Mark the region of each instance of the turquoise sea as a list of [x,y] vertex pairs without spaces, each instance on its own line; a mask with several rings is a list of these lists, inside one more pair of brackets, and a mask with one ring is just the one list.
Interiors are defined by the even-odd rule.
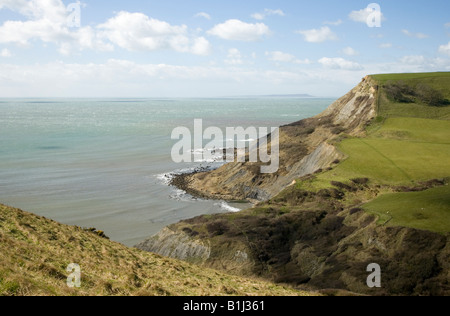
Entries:
[[170,173],[196,167],[200,164],[174,164],[171,159],[171,148],[177,142],[171,140],[172,129],[184,125],[192,130],[194,119],[203,119],[204,126],[231,127],[275,127],[297,121],[320,113],[335,100],[321,99],[275,98],[172,99],[0,99],[0,203],[10,205],[66,224],[84,227],[94,227],[105,232],[113,240],[131,246],[158,232],[163,227],[181,220],[204,214],[237,211],[247,205],[231,205],[224,202],[196,200],[178,190],[167,185],[167,177]]

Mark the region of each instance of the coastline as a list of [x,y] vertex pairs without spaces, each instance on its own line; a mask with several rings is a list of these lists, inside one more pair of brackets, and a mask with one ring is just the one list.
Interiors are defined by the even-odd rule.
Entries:
[[[196,164],[175,164],[170,158],[171,142],[167,137],[175,126],[189,126],[205,108],[210,108],[207,124],[224,129],[231,122],[237,126],[266,126],[269,116],[276,126],[289,123],[292,115],[308,116],[316,114],[330,104],[328,99],[309,101],[299,99],[293,100],[197,100],[183,99],[171,101],[140,100],[131,104],[124,100],[96,99],[82,100],[56,100],[52,103],[36,103],[42,100],[10,100],[2,105],[2,121],[9,122],[3,126],[1,138],[4,143],[0,155],[1,201],[5,203],[66,224],[97,228],[104,231],[113,240],[131,246],[158,232],[168,225],[197,216],[228,212],[230,208],[217,197],[203,195],[197,199],[168,184],[175,174],[192,172],[195,168],[211,165],[215,167],[221,164],[207,161]],[[251,206],[229,203],[232,207],[243,209]],[[95,112],[99,125],[93,123],[93,117],[87,114]],[[237,200],[231,197],[224,197],[223,201]],[[172,107],[177,107],[177,114],[173,116]],[[58,139],[51,135],[61,135]]]
[[224,201],[228,203],[243,204],[249,203],[253,206],[260,202],[255,200],[249,199],[240,199],[227,195],[214,194],[214,195],[204,191],[199,190],[194,188],[192,184],[194,180],[194,176],[202,174],[206,174],[214,170],[204,168],[206,169],[198,170],[193,172],[174,175],[172,179],[170,180],[169,185],[174,187],[185,192],[193,197],[197,199],[209,200],[214,201]]

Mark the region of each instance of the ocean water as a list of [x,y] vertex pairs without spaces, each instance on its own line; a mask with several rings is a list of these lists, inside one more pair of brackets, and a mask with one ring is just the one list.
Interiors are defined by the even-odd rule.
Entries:
[[175,164],[171,158],[171,150],[176,141],[171,140],[172,129],[183,125],[193,130],[194,119],[203,119],[203,127],[216,126],[221,128],[230,127],[276,127],[318,114],[335,100],[328,99],[272,98],[222,99],[57,99],[0,99],[0,203],[10,205],[66,224],[84,227],[94,227],[105,232],[113,240],[131,246],[154,234],[167,225],[198,215],[238,211],[249,206],[218,201],[197,200],[167,184],[171,173],[196,168],[201,164]]

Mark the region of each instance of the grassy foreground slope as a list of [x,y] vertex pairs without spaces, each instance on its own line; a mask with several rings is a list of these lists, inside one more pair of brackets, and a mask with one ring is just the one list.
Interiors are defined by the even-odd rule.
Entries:
[[[126,247],[76,227],[68,226],[9,207],[0,205],[0,295],[87,295],[91,296],[102,295],[142,295],[161,296],[174,295],[178,296],[251,295],[275,296],[280,295],[303,295],[307,294],[262,281],[235,277],[211,270]],[[81,289],[71,289],[65,284],[70,273],[65,270],[70,263],[80,264],[81,270]]]

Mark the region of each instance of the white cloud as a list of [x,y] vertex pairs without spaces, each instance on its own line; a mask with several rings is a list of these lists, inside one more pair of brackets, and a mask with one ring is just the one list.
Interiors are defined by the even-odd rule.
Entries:
[[[368,21],[370,15],[374,13],[374,12],[371,8],[367,7],[367,8],[356,11],[352,11],[349,15],[350,20],[357,22],[364,23],[366,24]],[[381,17],[377,16],[378,17],[381,18],[381,22],[382,21],[386,20],[383,13],[381,12],[380,11]]]
[[450,28],[450,22],[448,24],[447,22],[444,26],[447,28]]
[[389,73],[450,71],[450,58],[440,58],[428,59],[421,65],[402,64],[397,61],[367,64],[359,70],[350,71],[344,67],[340,68],[335,65],[331,72],[329,67],[299,68],[293,67],[287,70],[271,70],[241,67],[219,67],[213,64],[208,66],[184,66],[165,64],[143,64],[125,60],[112,60],[102,63],[66,63],[62,62],[21,64],[15,65],[0,62],[0,84],[4,97],[102,97],[106,96],[113,97],[213,97],[231,95],[287,94],[306,93],[318,96],[329,96],[338,97],[343,95],[360,82],[361,78],[370,73]]
[[246,41],[248,42],[261,40],[262,39],[270,34],[270,30],[268,26],[262,23],[258,23],[254,24],[246,23],[236,19],[232,19],[217,25],[207,32],[208,34],[213,35],[226,40]]
[[280,9],[275,10],[271,9],[265,9],[264,12],[260,13],[255,13],[251,15],[251,17],[257,20],[264,20],[267,16],[271,16],[275,15],[280,16],[285,16],[285,13]]
[[64,54],[68,54],[73,51],[79,51],[84,49],[111,50],[112,46],[105,43],[97,37],[96,32],[90,27],[71,29],[67,26],[68,14],[65,6],[61,0],[34,0],[28,1],[22,0],[16,1],[2,0],[0,3],[0,8],[7,8],[17,12],[28,19],[24,21],[5,21],[0,27],[0,43],[11,43],[23,46],[28,46],[32,40],[39,40],[45,43],[54,43],[59,47],[59,51]]
[[313,63],[308,59],[302,60],[297,59],[294,55],[286,53],[279,51],[275,51],[271,52],[266,52],[266,56],[268,56],[270,61],[281,62],[299,64],[309,64]]
[[413,33],[405,29],[404,30],[403,28],[402,33],[409,37],[420,39],[424,39],[430,37],[426,34],[422,33]]
[[251,69],[243,67],[193,66],[178,66],[167,64],[142,64],[126,60],[112,60],[102,63],[90,63],[82,64],[58,62],[47,63],[43,64],[35,63],[28,65],[11,65],[0,63],[0,85],[4,90],[4,97],[103,97],[107,95],[111,97],[213,97],[231,95],[281,94],[306,93],[323,96],[339,96],[346,92],[357,83],[364,74],[343,71],[338,74],[322,68],[311,70],[285,70],[281,71],[260,69]]
[[273,52],[266,52],[266,56],[268,56],[270,60],[278,62],[292,62],[296,60],[296,57],[293,55],[279,51],[275,51]]
[[6,0],[0,0],[0,8],[6,8],[16,11],[29,19],[22,21],[6,21],[0,27],[0,43],[12,43],[23,46],[28,46],[33,40],[39,40],[45,43],[55,43],[59,48],[59,52],[66,55],[87,49],[102,51],[113,51],[115,45],[131,51],[138,50],[150,51],[161,49],[171,49],[176,51],[204,55],[209,54],[211,48],[209,42],[203,37],[189,36],[187,26],[173,26],[166,22],[152,19],[141,13],[120,12],[103,24],[96,27],[89,26],[77,28],[68,28],[68,12],[62,0],[33,0],[29,1],[21,0],[16,1]]
[[255,13],[251,15],[251,17],[257,20],[263,20],[265,19],[265,15],[262,13]]
[[450,56],[450,42],[446,45],[441,45],[439,48],[439,53],[445,54],[449,56]]
[[368,18],[371,13],[371,11],[367,9],[363,9],[358,11],[353,11],[349,14],[349,18],[353,21],[357,22],[366,23]]
[[405,56],[400,59],[400,62],[403,64],[416,65],[422,65],[426,60],[424,56],[418,55],[413,55],[409,56]]
[[355,56],[359,55],[359,52],[354,49],[351,47],[347,47],[342,50],[342,53],[348,56]]
[[255,70],[238,67],[192,66],[179,66],[164,64],[140,64],[126,60],[110,60],[105,63],[99,64],[92,63],[86,64],[69,64],[61,62],[56,62],[44,64],[20,65],[9,65],[0,63],[0,85],[6,89],[5,97],[36,97],[43,96],[66,97],[91,97],[107,95],[111,97],[144,97],[153,96],[157,97],[166,96],[170,97],[183,96],[193,97],[206,96],[241,95],[266,93],[270,91],[278,92],[274,85],[279,85],[281,89],[292,89],[290,93],[298,92],[298,87],[310,81],[307,75],[300,73],[288,71],[277,71]]
[[305,41],[313,43],[320,43],[326,41],[332,40],[336,40],[338,39],[337,35],[333,32],[332,32],[330,28],[326,26],[319,29],[304,30],[302,30],[295,32],[304,36]]
[[194,38],[188,34],[188,29],[186,25],[177,26],[171,25],[166,22],[151,18],[142,13],[133,13],[122,11],[106,22],[98,26],[100,37],[106,38],[114,44],[129,51],[152,51],[166,49],[171,49],[178,52],[191,53],[199,55],[209,55],[211,47],[209,43],[205,38],[201,37]]
[[8,49],[4,48],[6,49],[2,49],[0,53],[0,57],[7,58],[12,57],[12,54]]
[[31,1],[23,0],[0,0],[0,9],[7,8],[11,10],[19,13],[30,18],[39,19],[44,18],[54,23],[62,23],[66,21],[67,17],[67,11],[65,6],[61,0],[29,0]]
[[[399,59],[399,62],[395,63],[391,66],[401,70],[399,71],[397,70],[396,72],[421,72],[444,71],[450,71],[450,58],[428,58],[421,55],[412,55],[410,56],[405,56]],[[450,55],[450,42],[449,44],[449,57]]]
[[233,49],[229,49],[228,52],[227,58],[225,61],[226,64],[233,65],[240,65],[244,64],[243,59],[242,61],[242,56],[239,50],[235,48],[231,48]]
[[344,22],[340,19],[336,21],[328,21],[324,22],[325,25],[338,26],[342,24]]
[[211,18],[210,14],[209,14],[205,12],[200,12],[196,14],[195,17],[198,18],[204,18],[208,20],[211,20]]
[[334,69],[352,70],[353,71],[358,70],[362,70],[363,68],[361,65],[355,62],[349,61],[342,58],[331,58],[323,57],[325,58],[321,58],[318,62],[327,68]]
[[391,48],[392,48],[393,44],[392,46],[392,43],[383,43],[379,45],[379,47],[384,49]]
[[203,37],[199,37],[195,39],[193,44],[191,47],[190,51],[191,53],[196,55],[205,56],[210,54],[212,49],[211,46],[211,45],[207,39]]

